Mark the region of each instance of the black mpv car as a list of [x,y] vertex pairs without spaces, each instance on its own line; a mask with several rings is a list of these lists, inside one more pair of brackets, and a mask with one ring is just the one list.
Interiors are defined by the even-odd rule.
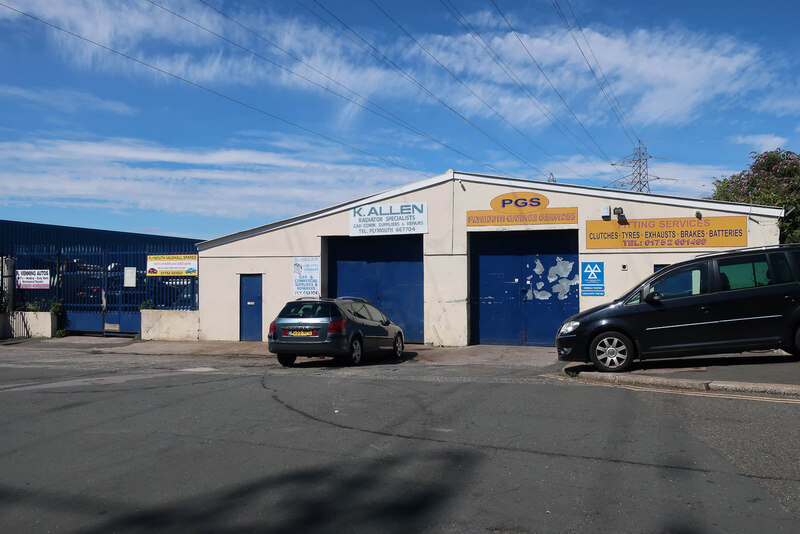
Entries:
[[404,348],[404,337],[402,329],[366,300],[353,297],[343,297],[334,299],[300,299],[287,303],[270,326],[268,337],[268,347],[270,352],[277,354],[278,362],[287,367],[294,364],[298,356],[312,357],[319,356],[329,356],[341,359],[352,365],[359,365],[364,354],[380,351],[392,351],[397,358],[401,358]]
[[761,349],[783,349],[800,357],[800,243],[707,254],[671,265],[659,271],[613,302],[582,312],[566,320],[557,332],[556,343],[559,360],[590,362],[600,371],[627,371],[635,359],[658,358],[736,352]]

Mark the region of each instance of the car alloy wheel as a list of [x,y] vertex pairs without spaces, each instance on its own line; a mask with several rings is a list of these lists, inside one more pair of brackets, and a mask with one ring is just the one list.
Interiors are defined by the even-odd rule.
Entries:
[[360,338],[354,338],[351,343],[350,350],[350,362],[352,365],[356,365],[360,364],[362,357],[362,344]]
[[633,345],[630,339],[626,336],[617,332],[608,332],[597,336],[590,345],[590,358],[597,369],[602,372],[620,372],[628,370],[632,364],[633,358]]
[[397,334],[394,341],[394,354],[398,359],[402,359],[402,355],[404,350],[404,346],[402,336],[403,335]]

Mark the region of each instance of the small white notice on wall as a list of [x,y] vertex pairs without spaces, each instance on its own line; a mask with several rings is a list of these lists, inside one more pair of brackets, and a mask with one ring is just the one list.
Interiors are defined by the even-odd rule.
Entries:
[[316,297],[320,296],[320,257],[293,257],[293,296],[298,297]]
[[129,288],[136,288],[136,274],[137,270],[136,267],[124,267],[124,287]]

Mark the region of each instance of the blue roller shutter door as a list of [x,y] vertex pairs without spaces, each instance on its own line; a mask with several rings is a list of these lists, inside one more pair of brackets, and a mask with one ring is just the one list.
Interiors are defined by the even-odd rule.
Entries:
[[470,232],[470,339],[471,343],[553,346],[557,329],[563,320],[579,311],[579,287],[578,238],[576,230],[545,230],[541,231]]
[[328,237],[328,264],[329,296],[353,296],[367,299],[403,328],[407,342],[424,342],[424,283],[422,235],[370,237]]

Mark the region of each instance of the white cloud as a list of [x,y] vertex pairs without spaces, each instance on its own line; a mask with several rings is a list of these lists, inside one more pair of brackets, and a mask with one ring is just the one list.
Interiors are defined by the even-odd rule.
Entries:
[[70,113],[86,110],[97,110],[126,115],[134,115],[137,111],[125,103],[103,99],[87,93],[67,90],[37,89],[30,89],[0,84],[0,98],[4,98],[21,101],[41,106],[51,107]]
[[718,166],[701,164],[693,165],[674,162],[652,162],[649,168],[651,191],[655,193],[696,198],[707,198],[713,193],[714,189],[713,183],[715,179],[727,177],[741,170]]
[[[764,66],[760,47],[728,36],[706,34],[678,28],[622,31],[589,27],[584,30],[610,82],[635,125],[689,123],[711,110],[733,105],[753,91],[763,90],[774,76]],[[248,85],[268,83],[316,93],[321,89],[268,64],[145,2],[100,3],[84,0],[66,3],[44,0],[30,0],[24,9],[94,40],[140,58],[193,81]],[[363,95],[397,103],[411,101],[437,107],[436,102],[386,66],[366,56],[363,51],[314,19],[293,19],[259,5],[260,9],[232,8],[231,14],[283,47]],[[443,63],[508,119],[530,131],[548,123],[541,113],[461,27],[452,20],[445,30],[453,33],[421,34],[414,36]],[[561,26],[530,25],[508,13],[523,40],[575,111],[588,124],[616,121],[570,36]],[[479,117],[491,117],[493,113],[465,90],[408,39],[390,38],[373,29],[369,39],[429,88],[462,111]],[[517,40],[492,9],[470,14],[470,20],[520,79],[560,117],[567,118],[568,113]],[[337,91],[343,91],[318,74],[291,59],[194,1],[172,0],[169,8],[239,43],[252,48]],[[65,59],[82,68],[102,68],[131,75],[143,69],[70,36],[51,31],[47,33]],[[796,95],[789,94],[781,98],[773,97],[773,108],[796,109]],[[340,120],[345,124],[362,112],[344,103]],[[0,10],[0,17],[10,16],[6,10]],[[147,76],[162,77],[150,71]]]
[[[3,205],[37,205],[102,208],[109,211],[154,210],[169,213],[188,213],[231,218],[262,217],[266,222],[287,217],[411,182],[408,172],[357,163],[351,156],[331,147],[310,146],[306,139],[294,151],[282,152],[234,149],[223,150],[183,149],[128,139],[85,141],[66,139],[36,139],[31,141],[0,143],[0,188],[5,192]],[[285,139],[283,150],[289,149],[289,141]]]
[[763,152],[783,147],[785,147],[789,139],[771,134],[760,134],[758,135],[749,135],[745,136],[739,135],[729,138],[730,142],[737,144],[749,145],[759,152]]

